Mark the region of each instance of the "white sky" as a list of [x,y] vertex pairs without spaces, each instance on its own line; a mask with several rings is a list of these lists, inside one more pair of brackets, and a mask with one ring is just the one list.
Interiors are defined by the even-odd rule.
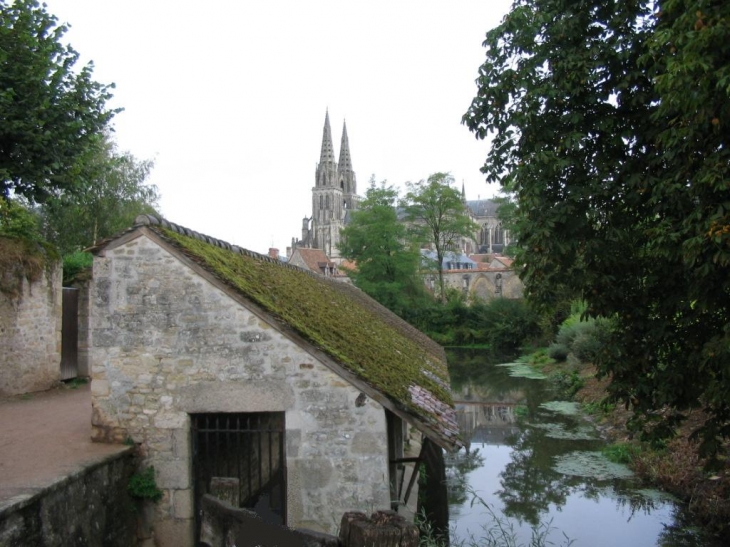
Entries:
[[145,0],[47,0],[48,11],[72,26],[65,38],[81,55],[81,62],[95,61],[94,79],[116,85],[112,106],[126,109],[114,119],[117,143],[140,159],[155,159],[156,165],[149,180],[161,189],[161,213],[170,221],[264,254],[272,244],[283,251],[301,231],[301,218],[311,215],[311,191],[320,150],[325,110],[329,109],[336,155],[339,151],[343,119],[347,122],[353,166],[358,178],[358,194],[364,195],[371,174],[398,186],[438,171],[451,171],[460,187],[463,179],[469,200],[494,196],[498,187],[487,184],[479,169],[486,157],[488,143],[477,141],[460,121],[476,91],[475,78],[484,57],[483,40],[487,30],[499,23],[511,4],[510,0],[398,1],[247,0],[208,2]]

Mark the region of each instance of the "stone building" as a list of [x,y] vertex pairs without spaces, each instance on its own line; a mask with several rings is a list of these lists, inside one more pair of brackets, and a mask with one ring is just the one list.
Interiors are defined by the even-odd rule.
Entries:
[[497,214],[498,203],[489,199],[467,200],[463,186],[462,187],[462,199],[466,206],[473,221],[478,225],[479,229],[474,235],[474,242],[476,246],[473,250],[469,249],[464,250],[469,253],[501,253],[510,242],[509,231],[504,229],[500,220]]
[[443,349],[354,287],[248,251],[151,216],[139,216],[133,228],[95,246],[90,313],[92,384],[92,436],[96,441],[135,442],[147,465],[153,466],[164,498],[155,505],[148,544],[191,546],[201,524],[196,521],[200,498],[212,488],[227,488],[238,505],[251,508],[268,520],[332,533],[343,511],[396,507],[404,491],[399,487],[404,423],[424,434],[424,446],[452,449],[460,444]]

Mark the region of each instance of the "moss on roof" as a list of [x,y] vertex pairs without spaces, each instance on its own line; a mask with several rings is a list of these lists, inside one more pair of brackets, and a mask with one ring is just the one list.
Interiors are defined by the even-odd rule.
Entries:
[[195,261],[286,325],[386,396],[403,409],[426,418],[428,422],[439,421],[435,415],[412,401],[409,387],[415,385],[426,389],[442,402],[452,406],[446,362],[440,347],[359,291],[349,285],[330,280],[252,253],[242,254],[154,225],[154,230]]

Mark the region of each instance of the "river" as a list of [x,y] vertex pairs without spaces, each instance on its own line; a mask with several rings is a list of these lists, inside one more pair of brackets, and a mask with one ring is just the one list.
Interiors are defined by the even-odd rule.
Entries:
[[640,486],[627,467],[609,462],[600,451],[606,444],[592,424],[580,415],[578,405],[557,400],[551,384],[526,366],[494,364],[484,350],[450,350],[448,354],[454,396],[460,428],[469,448],[446,458],[452,534],[458,542],[472,537],[482,545],[492,545],[484,539],[491,535],[499,538],[495,545],[532,546],[532,534],[542,535],[542,545],[572,545],[576,547],[717,547],[696,529],[686,526],[682,507],[669,496]]

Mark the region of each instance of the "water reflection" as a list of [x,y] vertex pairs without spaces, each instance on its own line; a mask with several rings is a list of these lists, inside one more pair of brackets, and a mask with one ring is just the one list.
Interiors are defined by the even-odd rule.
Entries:
[[553,398],[549,383],[541,380],[511,377],[507,369],[490,365],[481,351],[450,351],[449,359],[456,409],[466,448],[447,459],[451,514],[458,536],[478,535],[487,518],[479,504],[472,506],[470,491],[476,491],[497,510],[514,521],[519,543],[529,544],[531,528],[550,522],[556,535],[553,539],[557,545],[563,538],[563,532],[576,541],[575,546],[652,545],[664,547],[707,547],[712,544],[685,528],[674,503],[665,497],[647,494],[625,477],[627,470],[605,460],[600,453],[603,442],[582,418],[560,410],[560,405],[540,406]]

